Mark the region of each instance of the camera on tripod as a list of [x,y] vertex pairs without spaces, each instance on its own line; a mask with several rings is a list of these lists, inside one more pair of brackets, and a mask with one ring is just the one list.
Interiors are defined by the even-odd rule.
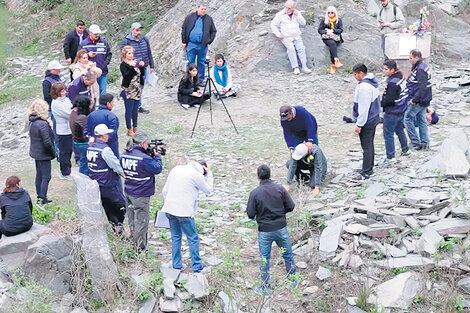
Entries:
[[156,152],[162,156],[166,154],[166,145],[162,139],[157,138],[152,140],[148,143],[149,145],[148,150],[147,148],[146,153],[153,157],[157,154],[154,153]]
[[206,56],[205,63],[207,65],[209,65],[211,60],[209,56]]

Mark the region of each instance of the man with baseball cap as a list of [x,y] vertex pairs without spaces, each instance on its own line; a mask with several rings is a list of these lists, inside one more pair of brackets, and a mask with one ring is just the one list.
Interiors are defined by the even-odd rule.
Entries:
[[108,66],[111,60],[112,56],[111,50],[106,40],[99,35],[106,33],[98,25],[94,24],[90,26],[88,38],[84,39],[81,44],[81,49],[88,51],[89,60],[96,63],[96,66],[102,70],[102,75],[98,79],[98,83],[100,91],[100,95],[106,93],[107,86],[108,82]]
[[[155,72],[153,58],[149,41],[147,37],[142,34],[142,26],[140,23],[136,22],[131,25],[131,30],[124,38],[121,45],[121,49],[125,46],[132,46],[134,49],[134,57],[137,63],[143,60],[144,64],[142,70],[146,70],[149,66],[151,72]],[[139,101],[138,109],[139,113],[147,114],[151,112],[143,108],[142,105],[142,96]]]
[[290,190],[290,186],[293,182],[295,176],[297,181],[303,180],[306,183],[312,188],[311,195],[316,196],[320,191],[319,187],[323,178],[326,174],[327,170],[327,161],[321,149],[314,143],[312,152],[309,152],[306,143],[302,143],[297,145],[292,154],[290,159],[287,163],[288,170],[287,183],[284,187],[288,192]]
[[107,144],[110,134],[114,132],[113,130],[108,128],[105,124],[99,124],[94,129],[94,133],[96,140],[87,148],[87,155],[88,165],[90,172],[90,178],[97,181],[100,189],[101,201],[109,222],[113,225],[115,232],[120,235],[123,231],[123,223],[125,215],[125,201],[121,186],[119,186],[120,182],[119,176],[124,177],[124,172],[118,160],[111,149]]
[[147,246],[147,235],[149,220],[150,197],[155,194],[155,175],[159,174],[162,170],[162,161],[158,150],[148,151],[149,148],[148,137],[143,131],[137,131],[127,144],[126,151],[120,156],[120,161],[125,174],[125,195],[129,228],[136,249],[139,251],[145,250]]
[[44,99],[49,105],[49,112],[51,112],[51,107],[52,97],[50,94],[50,90],[53,83],[59,82],[66,83],[66,79],[61,75],[61,71],[64,67],[57,60],[53,60],[48,63],[45,74],[45,77],[42,84],[43,90],[43,95]]

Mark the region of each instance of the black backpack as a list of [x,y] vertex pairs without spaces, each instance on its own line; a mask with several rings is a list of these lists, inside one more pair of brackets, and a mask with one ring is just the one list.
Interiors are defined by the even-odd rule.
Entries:
[[[394,17],[394,21],[393,21],[394,23],[397,19],[396,20],[397,9],[398,5],[393,2],[392,1],[393,9]],[[382,7],[379,12],[379,16],[380,18],[383,11],[384,8]]]

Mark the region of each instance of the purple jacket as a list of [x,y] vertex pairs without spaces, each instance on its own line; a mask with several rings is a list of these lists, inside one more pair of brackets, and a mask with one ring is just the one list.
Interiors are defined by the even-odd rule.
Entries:
[[155,194],[155,175],[159,174],[162,170],[162,164],[160,155],[153,158],[144,152],[143,148],[139,146],[135,146],[133,149],[122,154],[120,158],[120,162],[126,176],[125,185],[125,193],[137,197],[149,197]]
[[411,74],[407,81],[408,96],[408,100],[412,100],[421,106],[429,106],[430,102],[432,99],[432,90],[430,80],[431,77],[429,72],[429,68],[426,64],[419,60],[412,68]]
[[106,143],[98,139],[92,145],[88,147],[87,151],[87,155],[88,165],[90,172],[90,178],[97,181],[100,186],[116,186],[119,182],[119,175],[110,168],[102,157],[102,152],[104,148],[109,147]]
[[108,71],[108,66],[111,60],[112,56],[111,50],[107,42],[104,38],[100,37],[97,41],[91,41],[89,37],[84,39],[80,47],[88,52],[93,52],[96,54],[94,58],[89,58],[89,60],[96,63],[97,67],[102,70],[102,76],[107,75]]
[[82,76],[72,81],[72,82],[67,91],[67,96],[73,104],[77,96],[82,95],[88,97],[90,100],[92,97],[90,86],[86,85],[83,80],[83,76]]

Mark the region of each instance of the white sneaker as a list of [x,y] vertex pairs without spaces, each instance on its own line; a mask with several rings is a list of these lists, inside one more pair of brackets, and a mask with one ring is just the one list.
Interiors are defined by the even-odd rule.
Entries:
[[309,74],[313,71],[307,67],[306,67],[302,69],[302,72],[306,74]]
[[59,174],[59,179],[64,180],[72,180],[74,179],[70,176],[72,175],[65,175],[65,176],[60,173]]
[[205,266],[198,272],[197,273],[205,274],[203,275],[211,273],[211,267]]
[[298,67],[294,68],[293,74],[294,73],[296,75],[300,74],[300,71]]
[[198,109],[200,106],[199,104],[195,104],[194,107]]
[[181,105],[184,109],[188,110],[190,106],[187,104],[181,104]]

